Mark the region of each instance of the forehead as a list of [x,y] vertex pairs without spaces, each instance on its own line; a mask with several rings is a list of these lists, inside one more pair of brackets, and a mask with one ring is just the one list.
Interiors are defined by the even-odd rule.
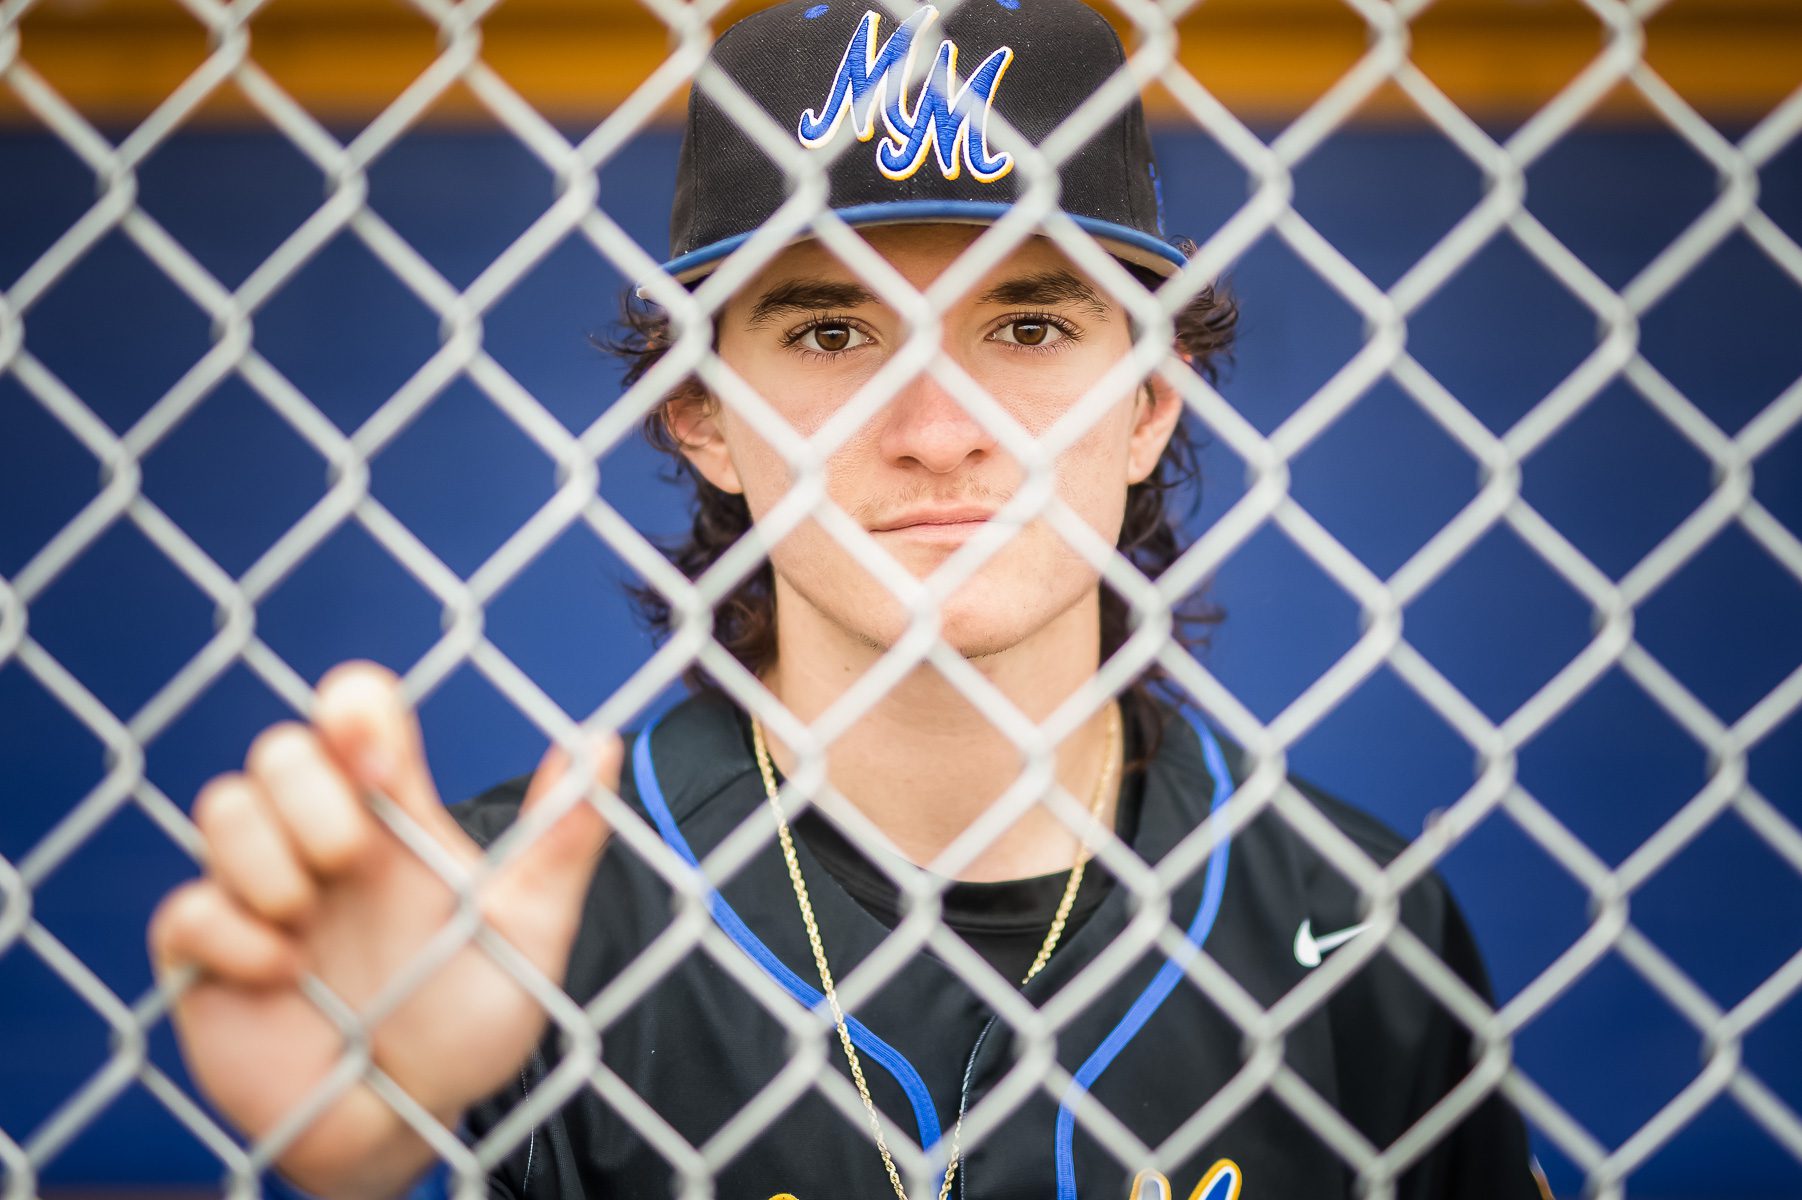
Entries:
[[[859,228],[858,232],[883,259],[916,289],[924,291],[957,262],[960,256],[987,228],[983,226],[951,224],[913,224]],[[734,296],[734,304],[753,304],[771,288],[791,280],[865,282],[820,241],[809,239],[788,246]],[[983,285],[1023,275],[1056,271],[1071,274],[1106,295],[1052,240],[1036,235],[1022,242],[974,281],[966,296],[981,295]]]

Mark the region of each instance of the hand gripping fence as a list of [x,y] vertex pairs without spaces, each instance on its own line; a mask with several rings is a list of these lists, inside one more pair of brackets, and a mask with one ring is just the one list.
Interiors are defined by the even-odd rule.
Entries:
[[[193,855],[200,839],[181,807],[145,776],[145,748],[237,663],[304,715],[312,689],[256,632],[256,606],[341,526],[357,525],[442,604],[444,633],[404,676],[417,701],[467,663],[549,738],[575,748],[582,728],[621,729],[696,662],[798,755],[778,802],[790,816],[815,803],[868,843],[894,848],[824,777],[825,751],[914,667],[930,662],[1018,745],[1025,765],[1016,783],[932,866],[952,878],[1027,809],[1044,802],[1141,902],[1124,935],[1040,1009],[939,920],[940,891],[923,877],[895,876],[907,913],[883,946],[838,982],[850,1011],[928,948],[964,975],[1025,1048],[1002,1082],[963,1116],[962,1144],[977,1145],[1030,1095],[1073,1090],[1051,1050],[1056,1035],[1149,948],[1168,954],[1245,1034],[1245,1062],[1233,1080],[1159,1146],[1146,1146],[1102,1104],[1077,1088],[1076,1122],[1123,1164],[1183,1158],[1263,1094],[1273,1095],[1343,1159],[1372,1197],[1393,1196],[1397,1178],[1498,1089],[1583,1174],[1589,1195],[1623,1196],[1625,1178],[1723,1096],[1802,1161],[1802,1117],[1741,1059],[1742,1040],[1802,989],[1802,951],[1724,1010],[1628,918],[1633,893],[1729,809],[1800,873],[1802,832],[1748,781],[1748,753],[1802,706],[1802,669],[1791,673],[1732,725],[1724,724],[1635,639],[1633,613],[1723,530],[1735,526],[1802,581],[1802,543],[1752,493],[1753,464],[1802,421],[1802,379],[1730,437],[1640,354],[1639,319],[1730,235],[1744,235],[1801,287],[1802,248],[1758,207],[1758,172],[1802,131],[1802,90],[1790,96],[1736,143],[1726,140],[1643,62],[1644,24],[1662,4],[1581,0],[1606,33],[1596,58],[1504,142],[1488,135],[1409,61],[1410,26],[1428,0],[1346,0],[1368,29],[1368,49],[1345,75],[1269,143],[1256,136],[1176,61],[1176,21],[1191,5],[1117,0],[1135,38],[1126,66],[1038,148],[1018,153],[1023,198],[922,294],[825,207],[826,168],[704,61],[723,3],[643,0],[671,32],[670,56],[588,135],[573,144],[482,61],[482,25],[492,3],[409,0],[441,36],[436,60],[348,143],[328,132],[249,56],[258,2],[180,1],[210,37],[211,51],[187,79],[116,145],[95,129],[21,56],[21,24],[33,0],[0,2],[0,82],[95,175],[98,199],[0,295],[0,375],[9,375],[102,465],[104,487],[0,589],[0,666],[16,663],[107,747],[107,774],[16,863],[0,857],[0,953],[28,951],[70,986],[111,1030],[111,1057],[34,1130],[0,1134],[6,1200],[36,1196],[42,1170],[135,1080],[220,1158],[233,1196],[257,1194],[261,1174],[313,1117],[361,1079],[423,1136],[451,1168],[459,1196],[485,1196],[484,1176],[573,1094],[591,1088],[675,1167],[683,1196],[711,1196],[714,1173],[811,1089],[838,1107],[850,1137],[865,1131],[859,1096],[829,1058],[829,1014],[801,1009],[711,923],[705,896],[773,842],[772,823],[749,821],[692,868],[613,795],[569,783],[466,871],[384,798],[377,814],[464,898],[454,919],[361,1013],[312,979],[305,989],[345,1038],[339,1068],[268,1136],[246,1147],[150,1061],[146,1041],[185,979],[122,998],[32,916],[33,889],[118,811],[132,804]],[[1000,515],[926,580],[915,580],[825,494],[824,462],[921,370],[947,389],[1027,472]],[[1056,167],[1141,90],[1156,83],[1245,170],[1255,186],[1177,280],[1153,296],[1057,207]],[[598,805],[623,848],[659,870],[682,901],[668,928],[584,1008],[481,921],[471,895],[481,879],[576,803]],[[1133,315],[1133,352],[1036,440],[938,348],[938,312],[1032,235],[1047,236]],[[907,341],[825,426],[805,439],[711,351],[711,319],[728,297],[799,233],[810,232],[910,321]],[[1190,414],[1248,466],[1247,490],[1157,581],[1149,580],[1055,496],[1051,467],[1126,386],[1154,369],[1178,389]],[[940,636],[939,605],[1032,519],[1042,519],[1130,603],[1138,624],[1121,651],[1041,725],[1023,715]],[[521,983],[566,1037],[566,1053],[508,1119],[472,1145],[441,1125],[371,1062],[367,1031],[453,953],[472,941]],[[912,620],[895,646],[811,726],[790,715],[711,635],[711,609],[765,561],[770,546],[811,518],[906,604]],[[692,293],[671,280],[600,204],[596,172],[691,81],[735,113],[792,188],[789,202]],[[599,460],[634,432],[667,389],[694,372],[788,460],[795,486],[738,545],[692,583],[598,494]],[[1220,841],[1272,809],[1365,895],[1373,928],[1266,1010],[1205,952],[1189,953],[1167,900]],[[1719,196],[1623,288],[1608,286],[1524,207],[1524,173],[1615,88],[1629,87],[1717,173]],[[1057,785],[1053,749],[1154,662],[1251,758],[1234,801],[1153,868],[1089,820],[1086,804]],[[1364,318],[1365,340],[1349,361],[1267,437],[1170,352],[1175,311],[1260,239],[1275,236]],[[1378,90],[1392,85],[1483,174],[1483,198],[1387,290],[1374,284],[1292,207],[1294,171]],[[673,317],[674,349],[590,426],[574,435],[483,348],[484,314],[571,234],[581,237]],[[330,181],[326,200],[235,288],[227,288],[137,203],[137,170],[216,90],[232,86]],[[368,171],[447,90],[459,84],[557,178],[557,199],[464,289],[451,284],[368,204]],[[1617,582],[1522,497],[1520,465],[1617,379],[1632,386],[1713,468],[1709,496]],[[1381,380],[1391,380],[1482,467],[1479,493],[1390,576],[1378,577],[1289,494],[1289,464]],[[1385,665],[1477,753],[1475,783],[1396,859],[1380,868],[1284,779],[1288,750]],[[1494,1010],[1397,920],[1399,896],[1498,809],[1582,886],[1592,903],[1589,928],[1529,985]],[[1374,1145],[1282,1059],[1281,1040],[1371,958],[1387,953],[1474,1035],[1478,1067],[1391,1146]],[[1496,435],[1407,351],[1407,321],[1479,251],[1510,238],[1597,318],[1590,354],[1504,433]],[[212,319],[212,348],[120,435],[24,346],[33,306],[103,238],[120,232]],[[330,464],[331,488],[239,577],[224,570],[140,489],[140,461],[221,382],[236,378]],[[1709,754],[1709,781],[1617,867],[1605,864],[1516,778],[1516,752],[1616,668]],[[348,436],[257,350],[256,313],[330,241],[348,232],[440,319],[439,350]],[[1401,613],[1490,531],[1505,526],[1588,602],[1594,636],[1560,672],[1499,723],[1486,716],[1405,637]],[[706,1142],[692,1146],[599,1059],[604,1032],[688,954],[705,954],[794,1035],[793,1061]],[[483,633],[484,607],[566,530],[588,528],[673,605],[676,632],[593,713],[568,714]],[[1171,638],[1172,608],[1265,526],[1272,526],[1358,603],[1363,631],[1349,650],[1267,724]],[[460,578],[370,492],[369,461],[458,380],[467,380],[558,466],[558,490],[467,578]],[[1708,1051],[1695,1078],[1619,1145],[1601,1142],[1512,1060],[1512,1038],[1612,952],[1702,1034]],[[31,605],[111,527],[128,521],[216,605],[216,632],[137,712],[113,713],[31,635]],[[884,1133],[910,1191],[932,1193],[946,1155],[890,1123]]]

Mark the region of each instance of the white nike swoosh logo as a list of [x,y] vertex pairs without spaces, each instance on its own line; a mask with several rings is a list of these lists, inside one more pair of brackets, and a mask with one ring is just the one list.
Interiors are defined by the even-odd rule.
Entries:
[[1322,956],[1355,937],[1369,928],[1369,921],[1317,937],[1312,932],[1310,919],[1304,919],[1297,931],[1294,943],[1294,955],[1297,962],[1304,967],[1313,968],[1320,965]]

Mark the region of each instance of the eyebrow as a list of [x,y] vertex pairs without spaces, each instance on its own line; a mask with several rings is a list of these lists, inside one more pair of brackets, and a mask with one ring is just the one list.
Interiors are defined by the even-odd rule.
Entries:
[[1091,286],[1075,275],[1065,270],[1051,270],[1004,281],[983,294],[977,302],[987,304],[1049,306],[1067,304],[1079,306],[1096,316],[1106,316],[1111,307]]
[[778,315],[789,312],[815,312],[823,310],[855,308],[875,301],[875,296],[861,284],[850,282],[833,282],[813,280],[788,280],[772,286],[754,304],[746,323],[753,327],[763,324]]
[[[757,327],[784,313],[854,308],[877,302],[877,297],[860,283],[794,279],[775,284],[755,302],[747,319],[748,326]],[[1049,306],[1068,304],[1082,307],[1094,315],[1106,317],[1111,306],[1086,282],[1066,270],[1050,270],[1003,281],[978,297],[978,304]]]

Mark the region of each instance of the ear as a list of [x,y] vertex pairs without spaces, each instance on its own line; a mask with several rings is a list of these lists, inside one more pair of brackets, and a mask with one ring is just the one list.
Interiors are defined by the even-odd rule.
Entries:
[[1183,404],[1177,389],[1159,373],[1154,373],[1140,389],[1135,405],[1135,417],[1129,445],[1127,479],[1128,485],[1140,483],[1154,471],[1181,417]]
[[686,459],[707,482],[726,493],[740,494],[743,490],[736,467],[730,456],[720,423],[721,406],[713,397],[698,387],[691,392],[672,397],[664,406],[663,421]]

